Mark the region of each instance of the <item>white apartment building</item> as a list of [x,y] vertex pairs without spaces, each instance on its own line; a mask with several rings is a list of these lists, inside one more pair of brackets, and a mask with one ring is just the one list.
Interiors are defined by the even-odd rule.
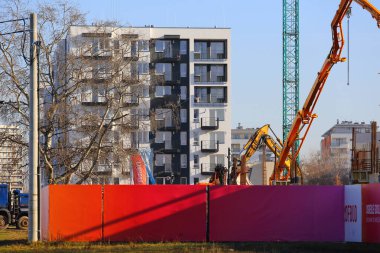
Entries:
[[[230,88],[230,28],[169,28],[148,26],[144,27],[111,27],[101,32],[95,26],[72,26],[69,31],[66,40],[62,42],[60,54],[70,52],[85,52],[90,60],[111,59],[121,52],[125,58],[133,62],[122,72],[122,76],[138,80],[138,85],[131,84],[128,89],[124,110],[130,115],[123,123],[112,129],[112,145],[122,143],[124,149],[153,150],[153,174],[158,184],[192,184],[208,180],[217,164],[227,165],[227,152],[231,145]],[[94,65],[88,67],[86,78],[92,87],[87,89],[85,84],[78,95],[80,102],[76,105],[78,110],[84,110],[90,113],[101,112],[107,100],[103,90],[106,84],[108,65]],[[97,172],[104,175],[101,183],[130,184],[130,165],[123,165],[122,169],[118,168],[120,158],[115,161],[99,161]],[[120,38],[127,38],[128,45],[122,45]],[[67,136],[72,140],[80,139],[84,136]],[[126,133],[120,130],[126,127],[130,130]],[[99,183],[95,177],[92,183]],[[87,46],[83,47],[83,40]]]

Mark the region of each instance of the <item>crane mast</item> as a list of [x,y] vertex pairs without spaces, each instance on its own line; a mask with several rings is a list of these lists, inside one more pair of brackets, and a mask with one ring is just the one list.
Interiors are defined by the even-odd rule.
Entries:
[[[293,121],[299,109],[299,0],[283,0],[283,141],[287,138],[289,132]],[[296,148],[298,147],[298,141],[295,142]]]

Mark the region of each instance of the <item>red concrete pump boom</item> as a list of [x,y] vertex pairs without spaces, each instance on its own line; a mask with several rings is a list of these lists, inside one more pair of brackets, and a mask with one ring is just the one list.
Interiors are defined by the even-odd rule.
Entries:
[[[344,45],[344,39],[342,25],[342,21],[346,14],[350,6],[353,1],[357,3],[370,13],[375,20],[377,20],[377,24],[380,29],[380,11],[370,3],[367,0],[341,0],[339,7],[333,19],[331,24],[333,44],[331,49],[324,63],[302,108],[298,112],[293,122],[287,138],[284,142],[284,145],[282,150],[276,167],[278,172],[279,173],[285,169],[285,163],[288,158],[289,152],[294,145],[297,138],[301,140],[299,147],[293,151],[297,157],[298,155],[306,136],[313,121],[317,116],[313,111],[326,81],[334,64],[340,61],[345,61],[346,59],[341,57],[342,50]],[[276,180],[280,174],[277,174],[275,180]],[[301,137],[301,132],[303,132],[303,136]],[[306,130],[303,129],[307,125]]]

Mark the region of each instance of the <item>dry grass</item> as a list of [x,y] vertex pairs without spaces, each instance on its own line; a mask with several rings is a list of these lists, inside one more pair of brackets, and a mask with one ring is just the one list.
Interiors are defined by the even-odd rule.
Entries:
[[321,252],[325,253],[334,252],[363,252],[367,253],[372,252],[379,252],[380,245],[370,244],[327,243],[130,243],[118,244],[96,243],[38,243],[30,245],[27,242],[27,232],[18,230],[14,228],[11,228],[6,230],[0,231],[0,253],[26,253],[30,252],[37,253],[78,253],[87,252],[91,253],[126,252],[142,253],[150,252],[185,253],[215,253],[238,252],[269,253],[269,252],[284,253],[292,253],[296,252],[303,253],[317,253]]

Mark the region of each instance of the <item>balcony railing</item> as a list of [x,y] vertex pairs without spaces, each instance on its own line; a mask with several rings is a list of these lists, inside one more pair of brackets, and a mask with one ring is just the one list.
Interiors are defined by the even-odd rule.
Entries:
[[181,55],[180,55],[178,50],[171,50],[173,51],[155,52],[152,57],[152,61],[167,62],[175,62],[180,60],[181,59]]
[[194,97],[194,103],[197,104],[223,104],[227,103],[227,97],[220,97],[208,95],[209,96],[201,97]]
[[201,163],[201,174],[204,175],[211,175],[215,172],[215,168],[218,166],[220,166],[224,167],[224,165],[223,164],[213,163]]
[[215,117],[205,117],[201,118],[201,129],[204,130],[215,130],[219,128],[219,118]]
[[194,52],[194,60],[224,60],[228,58],[224,52],[217,51],[219,52],[210,51],[212,52]]
[[112,164],[98,164],[94,171],[95,174],[104,175],[108,175],[112,174],[112,166],[113,168]]
[[201,141],[201,151],[204,152],[210,152],[208,153],[218,152],[219,150],[219,141],[209,140],[205,141]]
[[133,95],[127,95],[123,97],[123,106],[125,107],[129,107],[138,106],[139,104],[139,97],[137,97]]
[[212,78],[207,76],[203,76],[195,74],[194,77],[194,82],[197,83],[201,83],[214,84],[212,83],[218,84],[222,83],[227,82],[227,80],[226,76],[216,76],[216,78]]
[[176,130],[177,126],[176,122],[168,120],[156,120],[156,124],[157,130],[165,131],[166,130]]
[[160,165],[155,165],[155,166],[157,170],[158,174],[169,173],[173,172],[172,171],[172,163],[170,162],[165,162],[164,164]]

